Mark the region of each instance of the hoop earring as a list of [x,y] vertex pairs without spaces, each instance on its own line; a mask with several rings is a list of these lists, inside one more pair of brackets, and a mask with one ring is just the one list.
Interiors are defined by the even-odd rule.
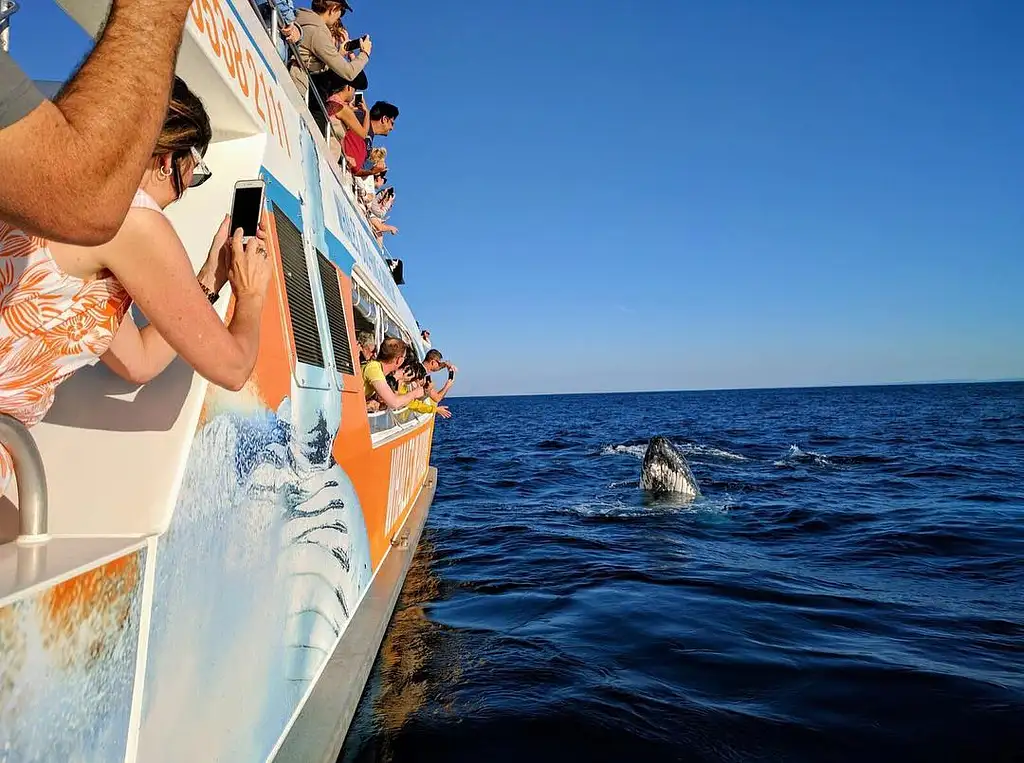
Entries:
[[168,170],[165,170],[162,166],[157,168],[157,175],[159,179],[163,181],[172,178],[172,172]]

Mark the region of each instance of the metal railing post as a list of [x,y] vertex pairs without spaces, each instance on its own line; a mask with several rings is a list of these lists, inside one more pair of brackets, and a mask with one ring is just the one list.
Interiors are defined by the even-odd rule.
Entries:
[[10,18],[19,8],[18,4],[12,0],[0,0],[0,50],[5,52],[9,51],[10,31]]
[[273,42],[278,41],[279,27],[279,13],[277,7],[272,5],[271,12],[271,20],[269,33]]
[[43,460],[33,437],[26,426],[18,420],[8,415],[0,413],[0,446],[4,447],[11,456],[17,481],[19,512],[19,543],[41,542],[47,539],[48,527],[48,494]]

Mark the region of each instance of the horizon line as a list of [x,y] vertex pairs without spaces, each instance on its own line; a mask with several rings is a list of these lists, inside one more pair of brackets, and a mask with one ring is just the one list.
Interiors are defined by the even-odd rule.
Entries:
[[816,389],[849,389],[916,386],[958,386],[992,384],[1005,384],[1024,383],[1024,377],[1006,377],[991,379],[962,379],[884,382],[856,384],[846,383],[781,386],[719,387],[680,389],[613,390],[591,391],[503,393],[491,393],[464,395],[449,395],[446,399],[465,399],[499,397],[526,397],[640,394],[660,394],[683,393],[759,391],[811,390]]

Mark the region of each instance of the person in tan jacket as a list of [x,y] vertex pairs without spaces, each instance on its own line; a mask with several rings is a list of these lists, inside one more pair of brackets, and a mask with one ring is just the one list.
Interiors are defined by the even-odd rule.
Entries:
[[[299,58],[310,74],[317,74],[330,70],[344,79],[351,81],[356,79],[368,62],[372,46],[369,35],[360,39],[360,46],[351,60],[336,45],[329,27],[339,21],[346,11],[351,9],[345,0],[312,0],[311,9],[301,8],[296,10],[295,22],[301,29],[301,39],[297,47]],[[306,94],[310,80],[302,67],[293,62],[290,67],[290,74],[300,93]]]

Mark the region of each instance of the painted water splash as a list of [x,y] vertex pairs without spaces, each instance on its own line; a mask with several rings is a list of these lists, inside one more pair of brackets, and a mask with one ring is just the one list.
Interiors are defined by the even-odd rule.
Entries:
[[0,763],[47,763],[51,761],[93,761],[122,760],[125,754],[140,624],[141,583],[144,573],[146,551],[140,550],[0,609]]

